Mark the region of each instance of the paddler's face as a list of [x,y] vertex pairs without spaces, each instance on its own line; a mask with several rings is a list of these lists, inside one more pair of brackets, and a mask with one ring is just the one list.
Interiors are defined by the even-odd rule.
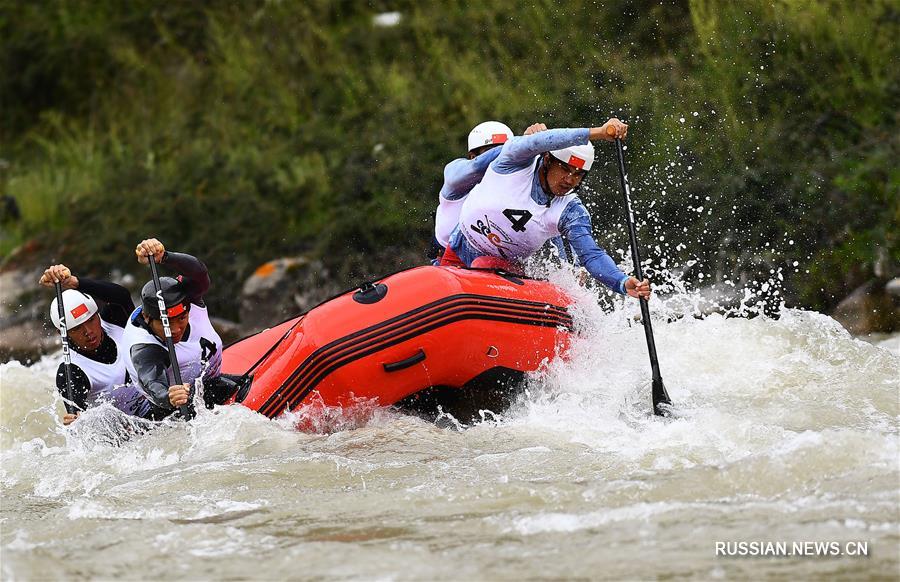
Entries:
[[[172,336],[173,343],[178,343],[182,338],[188,326],[189,318],[189,309],[176,316],[169,317],[169,324]],[[149,324],[154,334],[161,340],[165,341],[165,333],[161,319],[150,319]]]
[[82,324],[75,327],[67,331],[70,339],[81,351],[92,352],[99,348],[103,338],[103,332],[99,315],[96,312],[92,317]]
[[546,178],[548,186],[554,196],[562,196],[578,186],[586,176],[587,172],[569,165],[549,154],[545,154],[544,162],[547,167],[547,171]]

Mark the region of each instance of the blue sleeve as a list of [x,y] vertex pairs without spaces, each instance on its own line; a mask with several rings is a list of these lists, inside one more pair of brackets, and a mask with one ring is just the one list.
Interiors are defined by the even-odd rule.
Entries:
[[564,209],[560,219],[559,228],[561,233],[566,236],[581,263],[589,272],[592,276],[617,293],[625,294],[624,283],[629,277],[621,272],[607,252],[598,246],[592,235],[590,217],[579,198],[575,198]]
[[510,139],[504,144],[498,157],[491,167],[500,174],[508,174],[525,168],[533,164],[534,157],[544,152],[560,149],[574,145],[586,145],[589,141],[589,128],[579,128],[575,129],[553,129],[526,136],[517,136]]
[[467,195],[482,179],[490,163],[494,161],[500,153],[501,147],[494,147],[471,160],[462,158],[454,160],[444,167],[444,182],[439,195],[446,200],[457,200]]

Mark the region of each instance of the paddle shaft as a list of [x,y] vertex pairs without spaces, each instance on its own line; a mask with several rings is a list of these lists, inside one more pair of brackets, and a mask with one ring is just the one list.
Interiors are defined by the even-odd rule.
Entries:
[[71,371],[71,356],[69,347],[68,334],[65,315],[65,308],[63,304],[61,282],[55,281],[55,287],[57,302],[58,313],[60,321],[60,332],[64,362],[64,366],[66,381],[66,402],[64,403],[67,413],[71,414],[75,414],[78,409],[73,400],[73,383]]
[[[654,414],[663,415],[663,411],[659,409],[659,404],[672,404],[661,377],[647,299],[641,298],[639,300],[652,371],[652,397]],[[642,282],[644,278],[637,240],[634,216],[630,198],[630,189],[625,166],[622,140],[615,139],[621,187],[624,197],[626,213],[626,221],[628,226],[631,252],[636,278]]]
[[[160,314],[160,318],[163,328],[170,363],[173,373],[175,384],[178,385],[183,384],[175,350],[175,345],[172,337],[171,330],[164,299],[163,299],[156,261],[152,255],[148,255],[148,259],[150,267]],[[179,408],[180,412],[186,419],[191,417],[189,404],[185,404]]]

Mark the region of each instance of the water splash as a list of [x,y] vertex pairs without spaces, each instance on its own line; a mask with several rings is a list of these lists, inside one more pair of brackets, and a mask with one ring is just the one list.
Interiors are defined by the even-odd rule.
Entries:
[[[253,577],[239,557],[252,554],[280,577],[290,577],[296,562],[285,557],[299,547],[317,547],[306,563],[311,575],[362,572],[359,560],[346,561],[346,544],[398,565],[395,573],[426,572],[439,557],[427,549],[434,538],[455,549],[451,555],[485,572],[501,550],[523,577],[541,566],[528,556],[559,552],[560,563],[600,565],[573,549],[588,546],[609,565],[619,562],[602,548],[641,543],[673,565],[688,559],[699,577],[721,566],[710,562],[712,539],[743,539],[758,529],[782,532],[787,539],[868,539],[883,550],[865,564],[873,573],[897,570],[888,550],[900,535],[896,513],[900,450],[897,338],[874,345],[855,339],[826,315],[783,307],[774,317],[760,310],[753,286],[740,304],[708,310],[708,300],[674,272],[651,304],[662,373],[679,414],[669,420],[650,416],[650,371],[637,302],[579,282],[576,270],[548,269],[549,277],[573,296],[577,333],[569,354],[528,379],[526,392],[513,408],[464,430],[450,430],[364,402],[342,410],[311,407],[271,420],[238,405],[198,410],[192,423],[164,422],[137,436],[145,426],[106,406],[87,411],[71,428],[64,428],[50,358],[28,368],[14,362],[0,365],[0,488],[11,512],[3,528],[4,576],[38,572],[29,560],[33,551],[65,556],[77,571],[103,575],[91,555],[102,559],[111,531],[142,561],[175,548],[189,555],[218,557],[224,565],[201,571],[188,560],[184,572],[199,577],[230,572]],[[647,577],[655,574],[634,562],[610,571]],[[111,439],[124,423],[132,438]],[[83,550],[72,559],[71,546]]]

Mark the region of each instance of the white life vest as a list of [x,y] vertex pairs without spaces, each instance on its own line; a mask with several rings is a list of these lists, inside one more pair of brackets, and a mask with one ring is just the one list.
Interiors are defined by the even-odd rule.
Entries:
[[449,200],[439,195],[439,203],[435,217],[435,238],[441,246],[447,248],[450,236],[458,224],[462,207],[468,195],[455,200]]
[[460,213],[459,226],[469,244],[483,254],[510,259],[524,259],[536,252],[550,239],[559,236],[559,220],[564,209],[576,195],[552,196],[549,206],[534,202],[531,195],[535,169],[540,156],[530,166],[509,174],[501,174],[489,167],[482,180],[466,197]]
[[[219,376],[222,362],[222,341],[209,320],[207,309],[196,304],[191,304],[189,314],[189,335],[174,345],[182,383],[192,384],[203,372],[203,378],[213,378]],[[127,362],[128,370],[135,382],[139,385],[138,375],[130,356],[132,347],[141,344],[159,345],[166,350],[166,344],[142,326],[137,325],[129,319],[124,335],[128,355]],[[166,372],[170,387],[175,382],[171,367],[167,365]],[[143,318],[142,313],[136,316]]]
[[84,373],[90,384],[89,390],[85,401],[88,406],[94,406],[104,402],[109,402],[118,409],[130,414],[140,414],[146,407],[143,396],[133,382],[126,382],[127,372],[128,351],[123,340],[124,330],[120,327],[105,321],[101,318],[101,327],[116,345],[116,359],[113,363],[108,364],[94,360],[80,353],[74,349],[70,351],[71,363],[78,366]]

